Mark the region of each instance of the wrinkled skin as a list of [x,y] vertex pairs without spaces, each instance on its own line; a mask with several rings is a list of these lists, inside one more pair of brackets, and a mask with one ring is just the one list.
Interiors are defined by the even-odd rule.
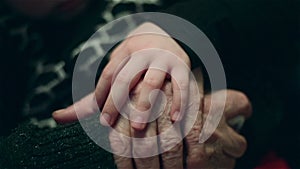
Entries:
[[[136,158],[132,159],[115,155],[115,161],[119,169],[120,168],[133,169],[134,167],[138,169],[156,169],[162,167],[166,169],[181,168],[195,169],[202,168],[208,169],[219,168],[234,168],[235,162],[236,159],[242,156],[246,149],[247,145],[245,138],[232,129],[229,125],[228,121],[238,116],[242,116],[246,118],[251,115],[251,106],[249,101],[243,93],[232,90],[224,90],[213,93],[217,95],[227,92],[227,98],[223,116],[217,128],[211,137],[203,144],[199,144],[199,135],[202,129],[202,126],[209,111],[211,100],[211,95],[205,95],[203,102],[204,107],[200,108],[196,122],[191,130],[185,138],[183,142],[179,142],[176,146],[161,154],[161,165],[159,160],[159,156],[155,156],[146,158]],[[168,99],[167,107],[162,114],[157,120],[150,123],[144,131],[136,131],[131,128],[129,120],[122,117],[120,118],[114,127],[117,132],[111,132],[110,135],[111,146],[115,152],[119,154],[128,155],[132,154],[134,156],[140,157],[144,153],[155,152],[160,148],[164,148],[170,146],[175,140],[176,142],[181,138],[177,133],[181,131],[177,128],[173,129],[174,134],[168,134],[157,140],[151,140],[143,144],[139,143],[127,138],[121,137],[116,133],[121,133],[128,136],[135,137],[147,137],[156,135],[169,128],[172,123],[170,117],[167,113],[170,108],[172,100],[172,85],[168,81],[162,88]],[[141,85],[138,85],[133,94],[132,101],[134,105],[141,90]],[[216,106],[221,108],[221,103],[216,102]],[[184,120],[182,122],[184,127],[188,121]],[[186,156],[184,156],[183,147],[186,149]],[[183,160],[186,160],[186,166],[184,166]],[[201,83],[198,83],[199,87],[201,88]]]
[[[234,168],[235,164],[235,159],[241,157],[244,153],[247,147],[247,143],[244,137],[239,134],[235,131],[229,126],[228,121],[238,116],[242,116],[248,118],[251,114],[251,105],[247,97],[242,93],[237,91],[231,90],[222,90],[213,94],[220,94],[223,92],[227,92],[227,99],[225,105],[224,113],[222,118],[217,128],[211,137],[203,144],[198,144],[198,138],[201,131],[201,120],[205,121],[211,102],[211,95],[205,95],[204,102],[203,115],[198,120],[199,122],[194,125],[193,129],[185,139],[186,144],[188,152],[187,159],[187,168],[193,169],[196,168]],[[219,104],[218,102],[215,104]]]
[[[248,118],[251,114],[251,106],[247,97],[241,92],[230,90],[225,90],[214,93],[216,95],[222,95],[223,92],[227,92],[227,96],[223,116],[216,130],[210,138],[203,144],[199,144],[199,135],[202,130],[202,126],[209,111],[211,103],[211,95],[205,95],[204,98],[199,98],[202,103],[199,109],[197,119],[189,133],[184,139],[184,141],[180,141],[182,137],[179,128],[172,128],[171,133],[164,135],[158,139],[151,140],[143,143],[138,143],[119,134],[120,133],[126,136],[145,138],[157,135],[170,128],[172,124],[171,116],[168,113],[172,105],[173,94],[172,91],[172,84],[168,81],[163,85],[162,89],[167,98],[166,108],[164,109],[162,114],[157,120],[147,124],[147,128],[141,131],[132,128],[129,120],[121,116],[114,126],[115,131],[112,130],[109,136],[112,150],[123,157],[115,155],[115,161],[119,169],[131,169],[135,168],[156,169],[161,167],[166,168],[185,168],[192,169],[203,168],[207,169],[214,168],[233,168],[235,164],[235,160],[242,156],[247,146],[246,140],[229,126],[228,122],[236,117],[241,116]],[[178,144],[162,154],[160,161],[158,155],[146,158],[127,158],[128,156],[141,157],[148,153],[156,153],[159,149],[171,147],[174,142]],[[136,106],[138,98],[142,87],[141,83],[140,82],[131,94],[131,103]],[[198,88],[202,93],[203,85],[200,71],[194,73],[198,83]],[[92,101],[82,102],[79,106],[87,109],[91,109],[97,105],[86,106]],[[189,125],[189,120],[185,117],[180,121],[183,127]],[[216,110],[221,109],[222,104],[214,100],[215,104]],[[60,117],[54,116],[55,120],[61,121]],[[89,98],[94,99],[92,95]],[[186,166],[183,165],[185,160]],[[186,153],[182,153],[184,149]],[[192,94],[194,91],[190,91]]]

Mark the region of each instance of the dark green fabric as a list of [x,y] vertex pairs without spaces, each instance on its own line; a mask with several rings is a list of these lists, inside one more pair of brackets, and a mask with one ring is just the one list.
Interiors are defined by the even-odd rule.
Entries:
[[[116,168],[114,163],[112,154],[102,149],[89,138],[82,129],[79,123],[74,123],[69,125],[61,126],[52,129],[50,128],[45,128],[41,129],[34,125],[28,122],[25,122],[17,128],[14,131],[10,136],[4,139],[0,139],[0,168],[3,169],[66,169],[92,169],[96,168],[103,169],[111,169]],[[89,122],[99,124],[98,118],[94,117]],[[101,133],[99,139],[107,139],[105,133]]]

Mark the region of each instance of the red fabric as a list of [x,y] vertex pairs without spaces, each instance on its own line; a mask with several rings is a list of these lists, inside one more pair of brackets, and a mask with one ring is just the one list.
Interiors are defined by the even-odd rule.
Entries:
[[270,153],[266,156],[265,157],[262,161],[260,165],[261,166],[259,166],[254,169],[290,169],[290,168],[285,160],[277,156],[276,153],[272,152]]

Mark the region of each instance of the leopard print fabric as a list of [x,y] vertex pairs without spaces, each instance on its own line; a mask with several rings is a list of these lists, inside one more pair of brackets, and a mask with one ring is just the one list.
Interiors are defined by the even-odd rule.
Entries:
[[[8,10],[3,8],[0,20],[0,28],[7,30],[7,34],[10,39],[14,39],[12,45],[19,55],[18,57],[26,57],[26,65],[28,69],[28,73],[29,77],[25,83],[26,87],[26,93],[21,112],[23,117],[33,117],[44,118],[49,117],[54,110],[65,107],[72,103],[71,86],[72,74],[75,62],[88,36],[83,36],[85,38],[73,40],[72,45],[56,50],[51,51],[48,43],[37,27],[37,24],[19,16]],[[92,33],[107,23],[119,17],[132,13],[147,11],[154,11],[160,9],[163,3],[159,0],[110,0],[106,2],[104,10],[93,17],[97,18],[97,22],[93,23],[88,32]],[[118,36],[118,34],[115,35],[111,34],[110,30],[106,30],[94,40],[93,43],[89,43],[84,50],[88,50],[91,56],[82,67],[90,67],[99,56],[105,56],[102,52],[106,45],[114,44],[115,40],[114,36]],[[135,26],[136,22],[128,20],[127,26]],[[59,36],[55,40],[60,41]]]

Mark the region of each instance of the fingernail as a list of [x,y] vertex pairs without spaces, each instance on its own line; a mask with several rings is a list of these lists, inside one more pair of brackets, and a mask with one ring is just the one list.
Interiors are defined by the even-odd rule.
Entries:
[[172,120],[175,121],[180,121],[181,119],[180,112],[179,111],[175,111],[173,115],[172,116]]
[[100,123],[105,126],[110,126],[111,118],[111,116],[107,113],[102,113],[100,119]]
[[144,120],[142,116],[138,116],[133,120],[132,125],[132,127],[136,129],[141,130],[145,128],[145,124]]
[[64,109],[59,109],[61,110],[57,110],[52,113],[53,116],[56,116],[61,114],[66,110]]

